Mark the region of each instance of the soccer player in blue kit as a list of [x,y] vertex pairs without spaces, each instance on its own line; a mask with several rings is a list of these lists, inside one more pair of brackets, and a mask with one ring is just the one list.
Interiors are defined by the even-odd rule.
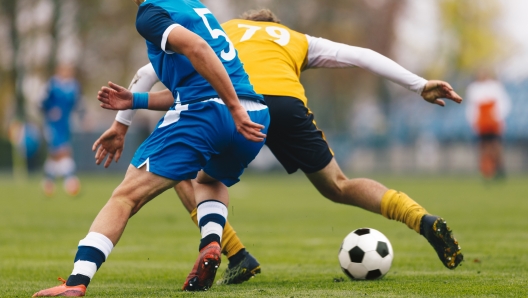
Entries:
[[80,240],[71,275],[62,285],[36,292],[33,296],[83,296],[90,281],[120,238],[130,217],[139,211],[141,207],[161,193],[183,180],[192,179],[198,211],[198,220],[202,237],[199,248],[200,252],[194,267],[183,285],[183,291],[207,290],[212,285],[221,257],[221,236],[227,216],[228,194],[227,187],[237,183],[243,170],[256,155],[263,145],[269,123],[269,113],[262,96],[255,92],[231,42],[209,10],[199,0],[149,0],[145,2],[138,0],[139,8],[136,20],[137,31],[146,39],[148,55],[158,77],[168,89],[160,92],[132,93],[126,89],[110,82],[108,87],[102,87],[98,95],[102,108],[118,110],[129,109],[148,109],[169,110],[149,137],[137,150],[123,180],[94,220],[87,236]]
[[75,163],[72,157],[72,150],[70,144],[70,117],[75,109],[81,111],[81,95],[79,83],[74,76],[74,69],[71,65],[65,64],[59,64],[56,69],[55,75],[49,80],[45,95],[41,103],[41,109],[44,116],[44,133],[48,146],[48,156],[44,165],[44,171],[45,177],[42,182],[42,187],[46,196],[52,196],[55,191],[55,182],[57,178],[64,178],[63,184],[64,189],[69,195],[74,196],[78,194],[80,190],[80,183],[75,174]]

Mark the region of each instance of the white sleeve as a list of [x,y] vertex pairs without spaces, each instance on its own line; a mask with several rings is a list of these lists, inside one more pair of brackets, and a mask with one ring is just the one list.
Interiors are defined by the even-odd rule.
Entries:
[[[153,66],[149,63],[138,70],[133,79],[128,89],[132,92],[149,92],[154,85],[158,80],[158,78],[154,70]],[[125,125],[130,126],[133,118],[137,110],[127,110],[119,111],[116,116],[115,120]]]
[[306,68],[342,68],[359,67],[370,71],[404,87],[416,93],[421,94],[427,82],[424,78],[420,77],[404,68],[392,60],[376,52],[369,49],[357,47],[335,42],[322,38],[317,38],[306,35],[309,44],[308,53],[308,60]]

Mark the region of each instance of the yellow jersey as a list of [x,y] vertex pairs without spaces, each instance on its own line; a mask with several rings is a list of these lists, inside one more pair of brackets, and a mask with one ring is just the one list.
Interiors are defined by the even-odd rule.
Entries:
[[236,49],[252,84],[256,92],[264,95],[287,96],[298,98],[307,104],[307,100],[304,89],[300,81],[300,74],[307,60],[308,50],[308,41],[306,35],[290,29],[283,25],[271,22],[252,21],[239,19],[233,19],[221,25]]

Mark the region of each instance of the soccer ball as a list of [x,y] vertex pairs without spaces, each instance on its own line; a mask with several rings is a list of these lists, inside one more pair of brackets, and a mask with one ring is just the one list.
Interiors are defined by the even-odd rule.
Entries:
[[339,262],[342,270],[348,277],[354,280],[369,280],[378,279],[384,276],[390,269],[394,254],[392,247],[388,239],[380,232],[371,228],[361,228],[353,231],[344,238],[338,256]]

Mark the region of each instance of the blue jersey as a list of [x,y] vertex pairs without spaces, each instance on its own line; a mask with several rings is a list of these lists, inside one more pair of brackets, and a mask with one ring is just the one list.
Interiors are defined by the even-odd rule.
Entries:
[[80,88],[78,82],[73,79],[63,80],[56,77],[52,77],[49,82],[47,92],[42,104],[42,109],[44,114],[46,139],[48,139],[49,144],[51,148],[59,147],[69,142],[70,136],[70,116],[72,111],[78,103],[80,99]]
[[168,34],[176,26],[182,26],[202,37],[211,47],[220,59],[231,79],[232,83],[239,98],[247,99],[264,103],[263,97],[255,92],[233,45],[212,13],[199,0],[146,0],[139,8],[136,20],[136,27],[138,31],[147,41],[148,55],[158,77],[163,84],[172,91],[174,98],[182,104],[187,104],[201,101],[219,96],[213,88],[194,68],[186,56],[172,52],[166,48]]

